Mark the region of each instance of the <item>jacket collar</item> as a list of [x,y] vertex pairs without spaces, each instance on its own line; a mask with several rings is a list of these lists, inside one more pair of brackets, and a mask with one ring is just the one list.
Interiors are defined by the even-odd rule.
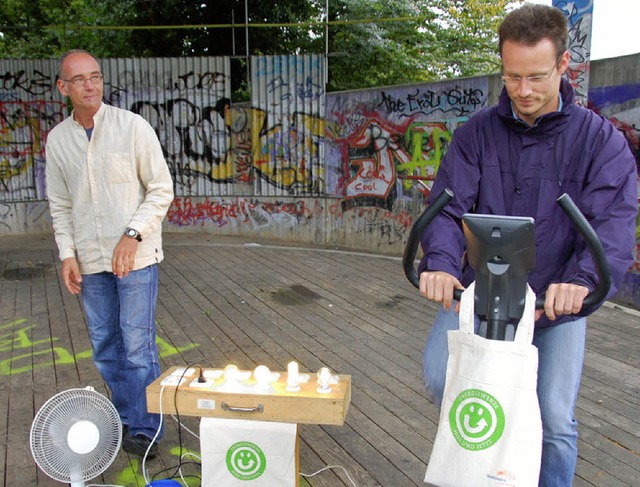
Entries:
[[529,126],[521,120],[514,117],[510,98],[509,98],[505,87],[500,94],[497,110],[498,116],[510,129],[518,133],[534,136],[547,134],[550,132],[557,132],[562,130],[568,121],[575,108],[575,93],[569,82],[566,79],[562,78],[559,92],[562,102],[561,110],[549,113],[538,117],[533,125]]

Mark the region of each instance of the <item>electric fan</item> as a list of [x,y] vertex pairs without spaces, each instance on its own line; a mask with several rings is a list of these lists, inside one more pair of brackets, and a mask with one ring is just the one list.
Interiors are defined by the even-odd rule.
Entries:
[[106,470],[115,458],[120,448],[122,429],[122,425],[116,408],[106,397],[96,391],[91,387],[70,389],[59,393],[52,397],[40,408],[31,425],[30,438],[31,452],[39,468],[52,479],[71,484],[71,487],[84,487],[86,481],[96,477]]

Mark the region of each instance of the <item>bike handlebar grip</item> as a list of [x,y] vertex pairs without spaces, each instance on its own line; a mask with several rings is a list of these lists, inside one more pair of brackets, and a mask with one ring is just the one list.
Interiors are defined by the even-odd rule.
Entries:
[[[567,193],[565,193],[556,200],[562,209],[576,227],[584,239],[588,247],[593,258],[598,278],[598,283],[596,289],[587,296],[583,302],[583,307],[587,307],[601,303],[606,298],[611,286],[611,279],[609,265],[601,242],[596,233],[592,227]],[[544,309],[544,296],[541,296],[536,299],[536,309]]]
[[421,236],[425,229],[437,215],[450,201],[454,195],[452,189],[446,188],[425,210],[412,227],[408,239],[403,257],[403,268],[405,276],[416,288],[419,288],[420,282],[419,276],[414,264],[417,253],[421,240]]

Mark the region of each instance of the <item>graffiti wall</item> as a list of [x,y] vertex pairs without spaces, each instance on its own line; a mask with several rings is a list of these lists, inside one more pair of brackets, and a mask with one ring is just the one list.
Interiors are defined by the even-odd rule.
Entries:
[[[454,130],[479,110],[495,102],[501,86],[497,75],[465,79],[334,93],[325,93],[326,60],[320,55],[255,57],[251,59],[251,102],[239,104],[230,103],[230,61],[226,58],[115,59],[101,60],[105,78],[105,101],[143,115],[156,130],[174,180],[176,197],[167,216],[164,230],[178,232],[206,232],[336,245],[401,255],[409,229],[420,212]],[[51,232],[51,223],[46,204],[45,153],[47,133],[69,113],[56,88],[55,60],[0,60],[0,234]],[[624,134],[639,160],[638,122],[639,87],[635,80],[640,54],[624,58],[594,62],[572,71],[570,78],[586,91],[589,78],[592,86],[588,91],[591,108],[611,119]],[[590,14],[567,1],[572,18],[572,61],[588,60],[588,43],[581,32]],[[640,249],[636,247],[636,260],[629,274],[633,302],[640,303],[636,284],[640,271]]]
[[348,245],[353,246],[359,241],[376,242],[376,251],[401,250],[418,208],[422,206],[454,130],[472,114],[487,105],[488,81],[485,77],[424,85],[382,88],[355,92],[335,93],[327,95],[327,194],[340,198],[343,211],[345,238]]
[[229,58],[210,58],[130,59],[118,59],[102,60],[101,64],[105,75],[105,100],[109,103],[138,113],[151,123],[159,137],[167,161],[175,182],[175,194],[180,195],[208,195],[234,193],[233,185],[239,178],[237,169],[227,163],[226,155],[229,145],[229,135],[226,118],[230,103],[230,66]]
[[553,0],[552,5],[565,13],[569,25],[568,48],[571,55],[571,60],[567,72],[567,76],[576,92],[576,101],[583,106],[587,105],[590,70],[590,55],[592,31],[593,7],[593,0]]
[[46,198],[44,171],[44,145],[48,132],[63,119],[66,113],[65,105],[61,99],[52,99],[51,95],[55,82],[50,76],[53,66],[51,62],[41,61],[27,64],[7,61],[7,68],[0,70],[0,201],[18,201],[41,200]]
[[324,193],[324,133],[326,61],[324,56],[315,55],[299,56],[270,56],[252,57],[251,69],[252,103],[252,166],[256,174],[256,193],[264,195],[320,195]]
[[[593,88],[589,90],[589,107],[611,120],[616,127],[622,132],[635,156],[640,174],[640,82],[622,85]],[[639,214],[636,229],[636,241],[634,251],[634,263],[626,276],[623,284],[616,298],[623,302],[636,305],[640,304],[640,216]]]
[[368,206],[391,208],[396,200],[411,197],[413,187],[417,185],[421,193],[426,194],[448,145],[452,132],[472,114],[487,105],[488,80],[484,77],[451,82],[380,89],[348,93],[328,94],[327,99],[327,158],[330,162],[327,193],[344,198],[345,207]]

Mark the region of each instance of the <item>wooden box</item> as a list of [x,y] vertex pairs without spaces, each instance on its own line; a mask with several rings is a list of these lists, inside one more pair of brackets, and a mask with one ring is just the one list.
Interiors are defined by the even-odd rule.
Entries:
[[[319,392],[315,374],[301,374],[309,379],[305,382],[301,382],[299,391],[287,391],[287,372],[273,372],[268,384],[257,382],[251,371],[238,371],[235,379],[226,378],[223,369],[205,369],[201,371],[200,367],[193,367],[187,370],[183,367],[172,367],[146,388],[147,408],[150,413],[176,414],[176,408],[179,415],[296,423],[343,425],[350,402],[351,390],[351,375],[333,375],[328,392]],[[200,375],[207,380],[203,383],[197,382]]]

